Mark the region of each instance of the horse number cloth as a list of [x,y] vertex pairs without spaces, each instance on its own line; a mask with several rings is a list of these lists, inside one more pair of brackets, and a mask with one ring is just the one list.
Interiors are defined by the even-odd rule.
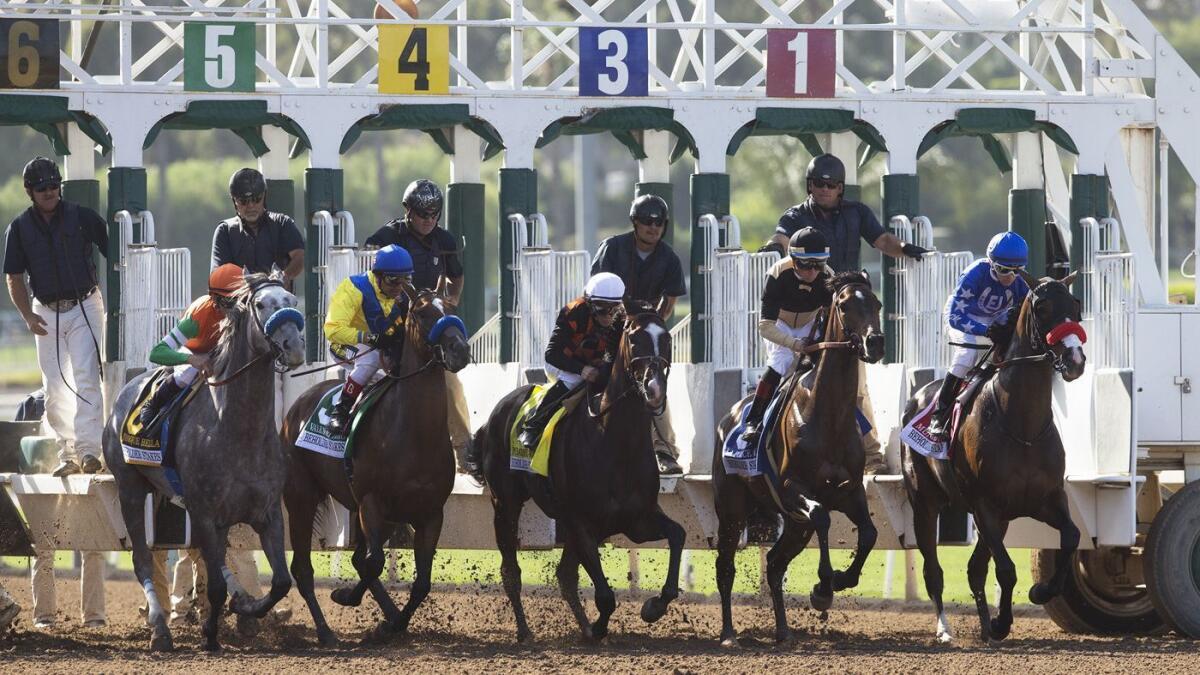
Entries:
[[560,419],[564,416],[567,410],[566,406],[560,406],[551,417],[545,427],[534,450],[527,449],[517,439],[526,418],[536,410],[550,387],[535,385],[528,398],[519,409],[515,421],[510,431],[510,470],[517,470],[548,477],[550,448],[555,428]]
[[170,437],[170,421],[179,409],[190,400],[204,383],[203,378],[198,378],[191,387],[177,395],[175,399],[163,408],[149,427],[144,428],[139,418],[139,414],[145,401],[149,399],[157,389],[164,377],[173,375],[173,369],[168,367],[159,369],[146,383],[139,394],[121,426],[120,439],[126,464],[149,466],[159,466],[163,464],[165,451]]
[[[930,434],[929,427],[932,420],[933,411],[937,403],[935,399],[924,409],[912,418],[900,433],[899,440],[916,452],[932,459],[941,460],[949,460],[949,443]],[[957,415],[957,404],[955,412]]]
[[[781,385],[764,413],[762,431],[759,436],[757,446],[752,448],[747,446],[742,438],[751,405],[743,406],[739,421],[731,430],[725,439],[722,450],[722,461],[727,474],[749,477],[763,475],[763,466],[766,462],[767,447],[774,432],[785,397],[780,394],[788,388]],[[861,410],[856,409],[856,419],[862,435],[868,433],[872,427]]]
[[323,396],[310,417],[304,425],[296,441],[296,446],[328,456],[340,459],[344,457],[347,439],[342,437],[335,437],[329,430],[332,410],[340,399],[342,388],[340,383],[335,385]]

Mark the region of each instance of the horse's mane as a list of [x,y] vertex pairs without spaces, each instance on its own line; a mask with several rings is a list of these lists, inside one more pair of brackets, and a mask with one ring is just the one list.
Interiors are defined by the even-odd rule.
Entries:
[[870,278],[865,272],[857,271],[846,271],[837,273],[827,281],[826,286],[829,291],[835,294],[842,288],[847,285],[856,283],[861,284],[865,284],[869,289],[872,286]]
[[255,290],[271,278],[268,274],[260,273],[245,274],[245,283],[230,295],[233,302],[231,308],[226,310],[225,318],[221,321],[218,329],[219,335],[217,344],[212,351],[212,372],[222,372],[226,366],[231,353],[234,336],[239,333],[239,326],[253,318],[253,308],[250,306]]

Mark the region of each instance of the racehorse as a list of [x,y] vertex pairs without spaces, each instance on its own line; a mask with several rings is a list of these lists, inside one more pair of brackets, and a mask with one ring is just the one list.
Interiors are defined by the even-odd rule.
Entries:
[[[665,615],[669,602],[678,596],[678,573],[685,533],[681,526],[667,517],[658,505],[659,480],[651,433],[652,415],[664,409],[671,350],[670,335],[661,318],[650,307],[626,305],[631,312],[620,337],[619,350],[597,407],[586,394],[583,402],[559,420],[553,432],[548,477],[510,469],[510,433],[519,409],[532,390],[526,385],[503,397],[474,438],[481,446],[485,478],[492,495],[495,535],[502,558],[502,581],[516,617],[518,642],[532,638],[521,599],[521,572],[517,558],[519,517],[524,504],[531,497],[547,516],[555,519],[564,544],[556,573],[562,597],[572,611],[585,638],[600,640],[608,634],[608,621],[616,607],[615,597],[601,566],[598,547],[606,538],[620,533],[637,543],[667,538],[670,551],[668,574],[660,596],[647,599],[640,614],[650,624]],[[582,565],[594,584],[598,619],[590,625],[578,593],[578,567]]]
[[[457,373],[470,361],[470,350],[461,321],[449,315],[433,291],[408,288],[410,307],[402,336],[389,351],[394,368],[386,376],[396,380],[379,398],[370,414],[361,419],[354,431],[353,472],[349,477],[344,461],[295,446],[296,438],[324,395],[338,383],[328,380],[308,389],[290,408],[280,432],[292,457],[283,499],[289,513],[289,530],[293,549],[292,574],[311,613],[322,646],[337,642],[315,597],[311,547],[314,520],[318,507],[329,495],[351,511],[357,510],[357,543],[351,560],[361,579],[355,587],[334,590],[332,600],[346,606],[358,606],[368,589],[385,614],[380,634],[405,632],[412,615],[430,591],[433,559],[443,523],[443,508],[453,488],[455,465],[448,434],[444,369]],[[385,565],[384,543],[397,523],[409,523],[414,529],[415,577],[406,606],[398,609],[378,579]]]
[[[834,297],[828,309],[827,341],[815,344],[805,351],[821,353],[810,391],[801,385],[794,386],[782,408],[784,416],[768,440],[768,451],[781,460],[779,467],[779,505],[764,489],[741,477],[727,474],[721,456],[724,443],[751,397],[741,400],[719,423],[712,471],[715,506],[719,520],[716,574],[722,602],[722,646],[737,647],[737,635],[732,622],[731,596],[735,575],[734,556],[751,511],[756,507],[770,513],[784,512],[784,529],[767,556],[767,575],[775,616],[775,639],[781,643],[790,639],[783,597],[783,577],[789,563],[804,549],[815,530],[820,548],[819,579],[809,597],[814,609],[825,610],[832,604],[833,592],[856,586],[865,561],[878,535],[871,520],[863,480],[865,453],[855,412],[860,361],[876,363],[884,354],[884,337],[879,327],[881,305],[864,273],[840,273],[828,282]],[[846,571],[834,571],[830,562],[828,542],[831,509],[845,513],[858,529],[857,549],[852,563]]]
[[[1083,375],[1085,364],[1079,302],[1067,288],[1076,275],[1072,274],[1062,281],[1044,279],[1032,289],[1021,306],[1013,337],[994,376],[982,387],[951,442],[949,460],[933,460],[902,446],[902,468],[909,500],[912,506],[917,543],[924,557],[924,583],[937,611],[937,639],[946,643],[953,639],[942,603],[943,575],[937,556],[937,518],[943,507],[952,503],[973,513],[979,538],[968,564],[969,585],[977,607],[983,641],[1005,639],[1012,625],[1011,601],[1016,579],[1015,565],[1002,543],[1010,520],[1030,516],[1060,531],[1060,546],[1055,558],[1055,571],[1049,583],[1036,583],[1028,593],[1034,604],[1043,604],[1062,592],[1080,533],[1071,520],[1064,485],[1065,453],[1051,410],[1053,376],[1057,370],[1068,383]],[[1001,595],[998,617],[991,619],[984,589],[989,558],[994,558]],[[929,406],[941,383],[937,380],[923,387],[905,408],[904,423]]]
[[[209,613],[203,627],[205,650],[218,650],[218,624],[227,594],[227,582],[224,574],[227,534],[233,524],[248,523],[255,529],[273,572],[270,594],[258,600],[236,591],[229,608],[237,614],[261,618],[286,595],[291,585],[284,552],[281,494],[288,464],[275,427],[275,371],[291,370],[304,361],[303,317],[295,307],[298,299],[284,289],[280,278],[251,273],[245,277],[246,285],[233,294],[234,303],[221,324],[219,341],[211,356],[211,379],[176,416],[173,453],[192,525],[192,532],[207,566]],[[152,650],[172,650],[173,643],[162,605],[151,581],[152,562],[146,539],[144,512],[145,497],[154,490],[151,482],[136,465],[125,464],[119,431],[151,373],[140,375],[121,389],[103,434],[105,460],[116,480],[123,518],[132,544],[135,573],[144,590],[148,603]]]

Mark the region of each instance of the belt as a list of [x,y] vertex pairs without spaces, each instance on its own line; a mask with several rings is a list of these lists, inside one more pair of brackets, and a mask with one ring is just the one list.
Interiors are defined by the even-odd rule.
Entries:
[[84,293],[77,299],[67,299],[50,302],[41,302],[43,306],[57,313],[64,313],[74,308],[80,301],[85,300],[98,290],[94,285],[91,289]]

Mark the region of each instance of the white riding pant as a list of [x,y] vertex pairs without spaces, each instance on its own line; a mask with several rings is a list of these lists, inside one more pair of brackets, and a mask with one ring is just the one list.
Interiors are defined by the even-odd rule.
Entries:
[[568,389],[574,389],[579,383],[583,381],[582,375],[564,371],[550,364],[545,364],[545,371],[550,378],[556,381],[560,381],[567,385]]
[[[960,346],[954,346],[951,359],[951,364],[948,370],[950,374],[960,379],[965,378],[970,369],[975,365],[986,350]],[[986,337],[967,333],[951,328],[947,328],[948,339],[950,343],[955,343],[975,345],[979,345],[985,348],[992,345],[992,341]]]
[[[796,352],[790,346],[786,346],[764,339],[763,341],[767,351],[767,365],[778,374],[786,376],[797,358]],[[795,328],[781,320],[777,320],[776,325],[781,331],[793,338],[806,338],[811,336],[815,319]]]
[[351,347],[347,345],[342,353],[348,358],[343,358],[331,349],[330,353],[336,363],[338,363],[347,374],[348,378],[360,385],[365,386],[375,378],[382,366],[381,355],[379,351],[365,344],[360,343]]
[[38,363],[45,392],[45,422],[58,441],[60,461],[77,460],[84,454],[101,457],[101,433],[103,429],[103,403],[97,347],[103,344],[105,317],[103,300],[98,289],[80,304],[59,314],[33,299],[32,310],[45,321],[46,336],[35,335]]
[[173,381],[179,387],[185,389],[192,385],[200,372],[194,367],[188,364],[182,364],[174,367],[173,372]]

